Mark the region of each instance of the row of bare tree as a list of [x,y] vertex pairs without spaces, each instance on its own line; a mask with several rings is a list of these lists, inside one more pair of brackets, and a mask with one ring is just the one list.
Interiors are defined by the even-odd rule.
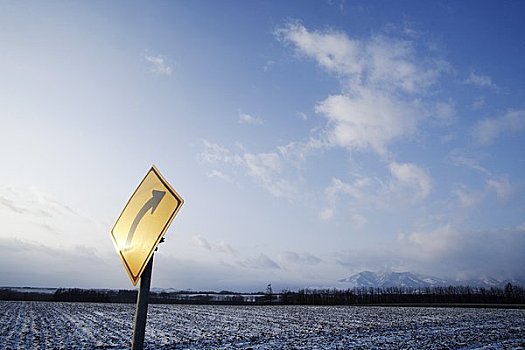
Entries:
[[[265,292],[246,294],[231,292],[163,292],[152,292],[150,296],[150,302],[155,303],[217,304],[264,304],[305,305],[362,305],[385,304],[511,304],[525,304],[525,288],[508,283],[504,288],[476,288],[465,286],[431,287],[418,289],[399,287],[377,288],[356,288],[343,290],[335,289],[303,289],[296,291],[284,291],[280,293],[273,293],[269,284]],[[8,288],[0,289],[0,300],[30,300],[45,301],[80,302],[135,303],[137,294],[136,290],[112,290],[68,289],[64,288],[58,289],[54,293],[22,292]]]
[[281,304],[320,305],[359,305],[382,304],[525,304],[525,288],[508,283],[504,288],[476,288],[465,286],[431,287],[417,289],[401,287],[373,288],[356,288],[343,290],[333,289],[303,289],[296,292],[292,291],[283,291],[281,298]]

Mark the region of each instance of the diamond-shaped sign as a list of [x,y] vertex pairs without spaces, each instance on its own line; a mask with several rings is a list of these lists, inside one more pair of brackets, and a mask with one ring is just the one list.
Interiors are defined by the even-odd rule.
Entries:
[[169,184],[160,173],[156,167],[152,166],[127,203],[111,231],[111,235],[116,249],[133,284],[136,285],[143,271],[169,226],[184,202],[180,196]]

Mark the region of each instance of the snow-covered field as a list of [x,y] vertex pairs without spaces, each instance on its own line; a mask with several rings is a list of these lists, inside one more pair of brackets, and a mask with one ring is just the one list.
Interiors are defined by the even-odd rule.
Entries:
[[[207,306],[185,305],[150,305],[145,348],[150,349],[352,349],[386,348],[421,349],[525,349],[525,310],[441,308],[366,307],[266,306]],[[128,349],[132,333],[134,305],[126,304],[59,303],[45,302],[0,302],[0,349]]]

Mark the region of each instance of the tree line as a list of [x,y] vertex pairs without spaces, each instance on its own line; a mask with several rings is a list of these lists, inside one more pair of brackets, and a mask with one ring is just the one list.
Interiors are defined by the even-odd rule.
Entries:
[[508,283],[504,288],[478,288],[466,286],[431,287],[421,288],[395,287],[377,288],[365,287],[342,290],[334,289],[304,289],[297,291],[283,291],[281,304],[304,305],[367,305],[390,304],[525,304],[525,288]]
[[[508,283],[504,288],[478,288],[462,286],[415,288],[397,287],[376,288],[326,289],[303,289],[296,291],[285,290],[280,293],[273,293],[270,285],[265,292],[251,293],[238,293],[229,291],[215,292],[208,291],[204,292],[181,291],[173,292],[150,292],[150,303],[165,304],[173,303],[190,304],[209,304],[260,305],[270,304],[275,305],[402,305],[474,304],[484,305],[507,304],[525,304],[525,288]],[[0,300],[24,300],[70,302],[130,303],[136,303],[137,290],[101,290],[70,288],[61,288],[52,293],[40,293],[36,291],[23,292],[18,289],[2,288],[0,292]]]

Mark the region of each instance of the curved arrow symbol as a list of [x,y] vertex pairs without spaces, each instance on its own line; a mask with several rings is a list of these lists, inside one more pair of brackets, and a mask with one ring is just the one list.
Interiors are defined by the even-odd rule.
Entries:
[[163,198],[166,193],[165,191],[152,190],[152,197],[145,203],[136,216],[129,230],[126,242],[126,249],[130,248],[133,237],[139,223],[146,213],[151,209],[151,214],[153,214]]

